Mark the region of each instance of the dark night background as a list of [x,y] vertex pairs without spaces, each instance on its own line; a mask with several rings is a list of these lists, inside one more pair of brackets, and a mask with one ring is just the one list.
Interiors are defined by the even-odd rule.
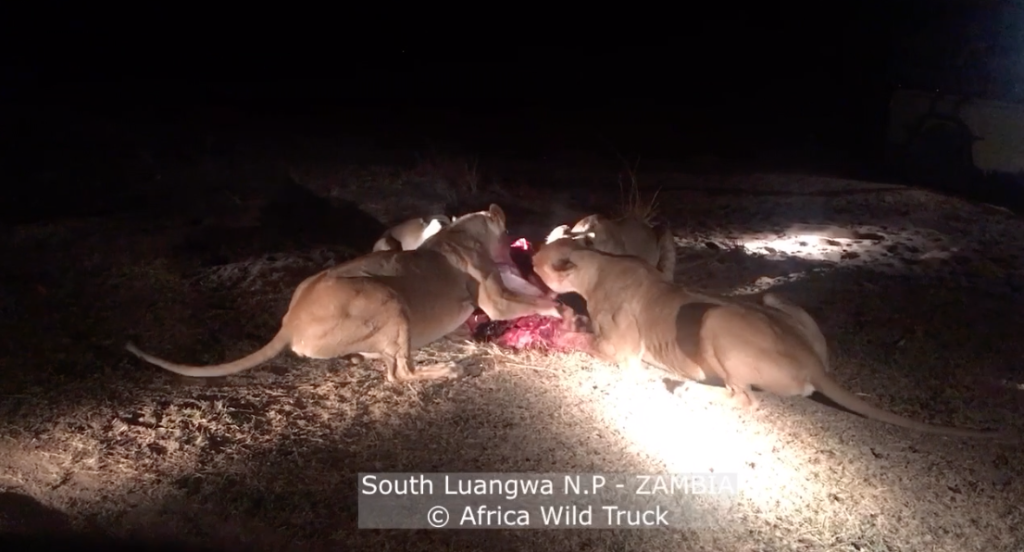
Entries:
[[[92,172],[117,163],[111,144],[104,150],[102,132],[67,131],[86,113],[121,126],[136,140],[167,142],[213,131],[227,144],[237,137],[275,139],[288,132],[338,139],[360,135],[379,148],[422,148],[427,141],[463,143],[482,155],[498,151],[531,158],[567,148],[609,155],[609,144],[628,154],[669,162],[712,153],[732,168],[786,164],[870,178],[883,177],[882,148],[889,97],[895,86],[978,94],[971,86],[987,68],[975,62],[957,68],[955,59],[980,37],[995,45],[989,51],[1012,59],[1017,42],[1012,16],[1024,14],[1010,3],[895,1],[891,2],[790,3],[651,10],[625,14],[599,13],[606,25],[551,23],[540,31],[518,26],[497,12],[465,14],[465,25],[454,15],[434,30],[422,19],[418,25],[359,14],[326,14],[301,23],[255,23],[258,15],[241,13],[230,23],[180,8],[175,12],[102,14],[90,9],[52,19],[12,16],[3,72],[8,185],[7,217],[54,210],[54,191],[31,185],[31,167],[60,162],[57,148],[93,148]],[[118,189],[132,184],[108,174],[101,186],[68,181],[60,194],[74,211],[117,201]],[[1012,94],[1012,85],[1002,84],[1001,96]]]

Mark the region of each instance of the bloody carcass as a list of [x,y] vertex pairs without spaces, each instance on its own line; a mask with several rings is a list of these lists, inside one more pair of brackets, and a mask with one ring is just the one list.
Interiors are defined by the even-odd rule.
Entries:
[[[494,343],[503,348],[519,350],[532,348],[564,351],[584,349],[585,336],[578,332],[573,324],[566,324],[561,319],[548,316],[532,315],[510,320],[492,321],[482,311],[478,310],[466,321],[474,340]],[[512,242],[510,255],[513,265],[499,265],[503,280],[508,287],[522,293],[529,293],[538,295],[553,296],[551,290],[533,273],[531,258],[532,246],[524,237]]]

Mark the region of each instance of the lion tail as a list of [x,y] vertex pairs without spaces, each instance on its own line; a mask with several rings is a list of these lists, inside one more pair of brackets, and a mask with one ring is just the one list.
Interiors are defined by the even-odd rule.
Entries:
[[125,347],[131,353],[147,362],[181,375],[192,377],[220,377],[235,374],[254,367],[275,357],[290,345],[291,337],[283,327],[272,340],[258,350],[243,358],[223,364],[202,366],[194,366],[174,363],[141,351],[132,342],[128,342]]

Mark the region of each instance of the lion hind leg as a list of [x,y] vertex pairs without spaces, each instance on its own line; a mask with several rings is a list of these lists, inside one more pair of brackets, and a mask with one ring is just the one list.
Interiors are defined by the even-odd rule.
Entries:
[[408,350],[386,358],[384,362],[388,364],[388,382],[403,381],[434,380],[444,378],[455,378],[462,374],[458,363],[450,362],[436,363],[428,365],[417,365],[410,356]]
[[457,363],[453,362],[443,362],[417,366],[411,357],[412,351],[408,319],[405,315],[392,320],[394,338],[387,350],[382,355],[386,365],[386,377],[388,382],[395,382],[437,379],[459,376],[461,372]]
[[715,339],[702,339],[701,356],[707,368],[722,379],[727,395],[734,406],[744,410],[752,411],[757,410],[759,403],[752,394],[751,385],[745,381],[740,381],[738,375],[746,373],[743,366],[738,366],[736,362],[747,362],[741,355],[735,355],[724,360],[713,345]]
[[317,336],[318,342],[331,344],[332,352],[353,364],[369,360],[383,360],[386,381],[390,383],[412,380],[441,378],[455,373],[453,366],[425,366],[417,368],[411,358],[412,350],[410,323],[408,310],[396,292],[384,286],[366,286],[358,302],[354,301],[347,305],[346,323],[337,325],[329,335]]
[[406,354],[392,357],[386,357],[385,361],[388,365],[387,375],[389,382],[413,381],[439,379],[460,376],[462,372],[458,363],[449,361],[430,364],[424,364],[416,365],[412,359]]
[[760,407],[760,402],[753,396],[750,386],[731,383],[727,383],[726,386],[728,390],[732,401],[735,406],[743,410],[751,411],[755,411]]

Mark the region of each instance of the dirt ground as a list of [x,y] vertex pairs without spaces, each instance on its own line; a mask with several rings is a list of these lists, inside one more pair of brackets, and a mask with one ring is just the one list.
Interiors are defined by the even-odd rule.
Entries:
[[[451,339],[423,349],[416,359],[469,356],[485,368],[478,378],[396,385],[385,384],[379,365],[300,360],[289,354],[239,376],[189,381],[140,362],[122,349],[129,338],[156,355],[198,365],[243,356],[271,338],[296,284],[307,275],[367,250],[385,223],[430,211],[478,209],[495,200],[509,212],[510,233],[536,240],[553,226],[617,204],[619,197],[595,195],[591,182],[616,175],[544,168],[558,194],[496,165],[488,176],[462,160],[383,167],[297,159],[288,178],[268,184],[216,188],[201,195],[150,192],[152,207],[99,217],[47,221],[7,228],[0,244],[0,323],[6,339],[0,341],[0,527],[9,536],[84,533],[112,538],[211,545],[223,550],[667,550],[1024,551],[1024,446],[935,437],[874,422],[808,399],[762,397],[761,410],[738,412],[716,387],[688,386],[672,395],[654,370],[615,368],[575,354],[513,353]],[[714,176],[651,171],[637,175],[648,189],[658,189],[659,214],[673,224],[679,245],[677,282],[717,294],[749,293],[771,286],[811,312],[828,338],[835,378],[876,405],[922,421],[969,427],[1022,429],[1024,409],[1024,258],[1024,224],[1011,214],[922,191],[832,178],[769,174]],[[716,526],[681,530],[482,530],[390,531],[357,529],[356,474],[365,471],[678,473],[710,470],[740,474],[738,506]],[[263,182],[254,171],[205,169],[207,181]],[[200,178],[185,170],[163,179]]]

